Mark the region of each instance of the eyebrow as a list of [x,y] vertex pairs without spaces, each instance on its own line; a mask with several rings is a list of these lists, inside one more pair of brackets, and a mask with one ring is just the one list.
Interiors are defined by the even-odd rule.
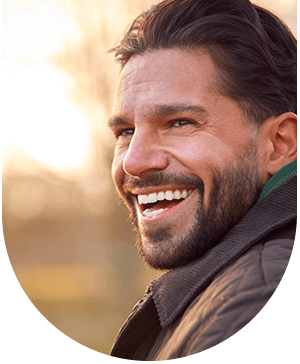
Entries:
[[[155,105],[152,110],[149,111],[146,115],[151,118],[156,118],[174,115],[184,112],[190,111],[191,112],[195,112],[199,114],[205,115],[208,113],[204,107],[198,105],[182,104],[173,104],[171,105]],[[108,126],[112,129],[124,125],[128,123],[126,119],[120,116],[112,116],[108,121]]]
[[161,117],[170,115],[175,115],[179,113],[190,111],[195,112],[202,114],[207,114],[207,112],[204,107],[198,105],[182,104],[176,104],[172,105],[157,105],[147,114],[151,117]]
[[119,116],[113,116],[110,118],[109,119],[107,123],[107,126],[112,129],[117,127],[120,126],[127,124],[126,120],[123,118]]

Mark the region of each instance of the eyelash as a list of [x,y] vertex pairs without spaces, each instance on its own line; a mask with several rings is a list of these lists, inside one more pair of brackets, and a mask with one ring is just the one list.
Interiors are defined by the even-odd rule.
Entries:
[[[134,129],[132,128],[127,128],[119,130],[116,134],[116,138],[118,138],[122,136],[122,135],[124,136],[123,132],[124,134],[124,132],[133,131],[134,133]],[[126,134],[125,136],[127,136]]]
[[[169,127],[173,127],[177,128],[185,126],[190,124],[194,124],[195,126],[196,122],[195,121],[187,119],[174,119],[176,120],[172,120],[168,123]],[[131,132],[130,134],[131,136],[134,132],[134,128],[126,128],[119,130],[116,135],[116,137],[117,139],[122,136],[129,136],[123,133],[130,131]],[[185,124],[181,125],[175,126],[176,123],[181,123],[182,122]]]
[[[171,123],[169,123],[171,127],[178,127],[185,126],[190,124],[194,124],[195,126],[196,122],[195,121],[188,119],[176,119],[171,121],[169,122]],[[175,126],[175,123],[181,123],[179,122],[184,122],[184,124],[183,125]]]

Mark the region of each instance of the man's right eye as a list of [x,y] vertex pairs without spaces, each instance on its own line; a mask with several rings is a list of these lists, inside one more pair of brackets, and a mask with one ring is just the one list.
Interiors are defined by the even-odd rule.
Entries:
[[132,136],[134,132],[134,129],[132,128],[125,128],[127,129],[122,129],[119,131],[118,131],[116,135],[117,139],[119,139],[121,137],[125,137]]

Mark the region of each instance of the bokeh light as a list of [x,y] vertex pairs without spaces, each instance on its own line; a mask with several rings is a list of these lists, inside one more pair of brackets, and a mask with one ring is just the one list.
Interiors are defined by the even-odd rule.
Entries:
[[23,67],[8,63],[4,69],[3,86],[5,90],[3,109],[6,125],[4,131],[3,145],[4,149],[14,144],[20,144],[42,162],[49,165],[67,168],[80,163],[88,153],[87,152],[90,137],[87,122],[76,107],[67,100],[67,93],[65,89],[66,82],[57,71],[53,71],[50,67],[37,66],[30,68],[24,72]]
[[78,31],[75,24],[61,6],[55,1],[15,1],[4,2],[4,20],[3,33],[4,43],[3,50],[4,56],[3,69],[4,73],[3,82],[4,96],[2,112],[5,118],[5,126],[2,136],[2,147],[5,151],[5,157],[15,145],[20,144],[40,161],[50,166],[68,168],[82,162],[86,156],[90,137],[87,123],[76,104],[70,102],[68,95],[73,83],[69,75],[63,73],[53,67],[46,60],[48,56],[62,48],[66,36],[76,41]]

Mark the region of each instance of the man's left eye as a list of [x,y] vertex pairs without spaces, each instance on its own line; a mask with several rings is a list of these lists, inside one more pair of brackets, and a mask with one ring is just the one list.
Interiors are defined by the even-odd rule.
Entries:
[[178,120],[173,120],[171,123],[171,127],[182,127],[187,125],[194,124],[194,122],[190,120],[184,119],[176,119]]

